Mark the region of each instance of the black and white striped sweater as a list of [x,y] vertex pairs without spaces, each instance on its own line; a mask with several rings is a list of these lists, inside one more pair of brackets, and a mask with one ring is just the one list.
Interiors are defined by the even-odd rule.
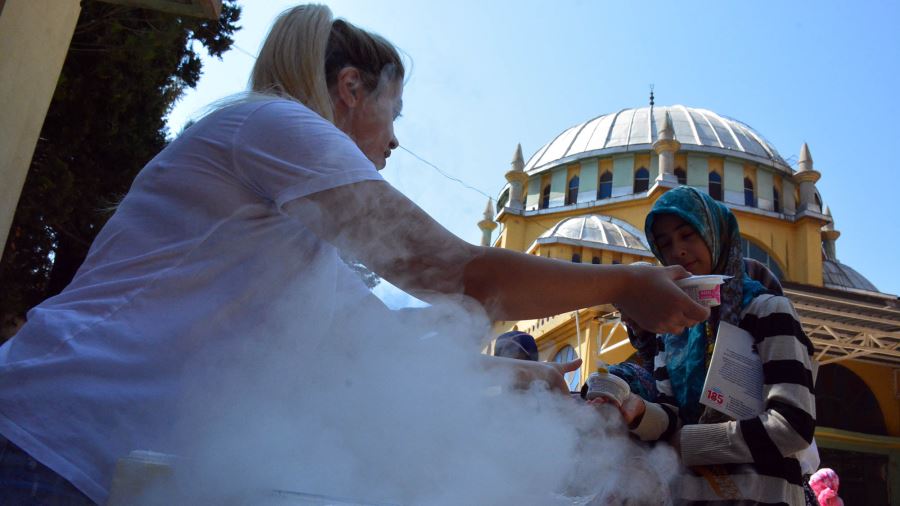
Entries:
[[813,346],[803,331],[793,307],[787,297],[765,294],[757,297],[743,311],[739,326],[753,335],[763,365],[765,410],[755,418],[719,423],[681,425],[666,367],[667,357],[664,347],[660,344],[654,361],[656,381],[660,403],[646,403],[647,409],[639,425],[631,431],[645,441],[666,440],[675,435],[680,443],[682,460],[688,471],[683,478],[679,493],[681,498],[690,502],[709,502],[713,504],[804,504],[801,470],[796,455],[811,444],[815,426],[815,401],[811,365]]

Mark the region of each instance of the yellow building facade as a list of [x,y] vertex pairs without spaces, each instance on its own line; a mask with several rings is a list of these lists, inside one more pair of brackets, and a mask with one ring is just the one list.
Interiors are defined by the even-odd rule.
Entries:
[[[643,261],[656,263],[643,234],[644,219],[658,197],[678,184],[692,186],[725,203],[739,219],[745,256],[764,263],[780,280],[800,315],[803,328],[816,346],[818,443],[823,467],[834,467],[841,476],[841,494],[848,504],[900,504],[900,316],[900,298],[882,293],[869,281],[836,258],[836,242],[840,233],[815,184],[822,175],[814,166],[809,147],[803,144],[796,167],[791,167],[765,138],[747,125],[705,109],[677,106],[650,106],[601,115],[565,130],[525,160],[518,147],[495,206],[490,204],[480,225],[484,244],[571,262],[610,264]],[[516,329],[534,335],[542,360],[568,360],[579,357],[585,362],[580,370],[567,376],[571,389],[576,391],[599,362],[620,363],[635,354],[615,308],[606,304],[537,320],[495,322],[495,333]]]

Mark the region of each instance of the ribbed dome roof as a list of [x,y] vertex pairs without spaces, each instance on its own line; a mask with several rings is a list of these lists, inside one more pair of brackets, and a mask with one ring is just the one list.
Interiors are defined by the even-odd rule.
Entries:
[[540,236],[537,242],[544,242],[540,239],[560,238],[569,240],[585,246],[612,246],[649,252],[649,248],[644,239],[642,233],[632,226],[623,221],[608,216],[592,214],[567,218],[559,222]]
[[835,260],[829,260],[827,259],[823,261],[823,269],[824,285],[827,287],[837,289],[863,290],[873,292],[878,292],[878,289],[866,278],[852,268]]
[[627,151],[648,150],[658,138],[658,132],[664,125],[666,112],[670,114],[675,134],[675,139],[681,143],[683,151],[704,151],[738,157],[769,164],[781,170],[791,172],[790,168],[771,144],[752,128],[736,120],[722,116],[710,110],[675,105],[624,109],[615,113],[602,115],[567,129],[535,153],[525,165],[526,172],[532,172],[582,158]]

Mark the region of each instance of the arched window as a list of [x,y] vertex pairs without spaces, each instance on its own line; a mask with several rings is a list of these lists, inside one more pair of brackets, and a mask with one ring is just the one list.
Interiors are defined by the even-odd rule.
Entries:
[[649,187],[649,172],[646,168],[642,167],[635,172],[634,178],[633,193],[639,193],[647,191]]
[[742,255],[745,257],[751,258],[758,261],[763,264],[780,280],[784,280],[784,276],[783,271],[775,259],[770,256],[763,248],[751,241],[745,238],[741,238],[742,250]]
[[577,253],[573,253],[571,259],[572,262],[575,263],[581,263],[581,255]]
[[[572,346],[565,346],[554,357],[553,361],[557,363],[564,363],[572,361],[579,357]],[[567,373],[563,376],[569,387],[570,391],[575,392],[580,390],[581,385],[580,368],[572,372]]]
[[575,204],[577,201],[579,185],[579,178],[576,174],[569,182],[565,200],[565,205]]
[[549,207],[550,194],[551,188],[549,184],[544,187],[542,194],[539,209],[545,209]]
[[816,381],[816,419],[817,425],[856,432],[881,435],[887,435],[884,417],[877,400],[872,391],[858,375],[849,369],[838,364],[828,364],[820,368]]
[[744,178],[744,200],[745,206],[752,207],[756,207],[756,201],[753,182],[748,178]]
[[592,258],[592,264],[600,264],[601,262],[601,261],[600,257],[595,256],[593,257]]
[[723,201],[722,184],[722,178],[717,172],[713,171],[708,174],[708,191],[710,196],[714,199],[718,201]]
[[510,194],[510,190],[508,188],[500,197],[497,202],[496,207],[496,213],[498,213],[506,206],[509,199]]
[[781,212],[781,208],[780,193],[777,188],[778,187],[773,187],[773,208],[774,212],[779,213]]
[[597,200],[605,199],[611,197],[612,191],[612,174],[608,171],[604,171],[601,175],[599,181],[599,186],[597,196]]
[[687,178],[685,170],[678,166],[674,171],[677,181],[679,185],[687,185]]

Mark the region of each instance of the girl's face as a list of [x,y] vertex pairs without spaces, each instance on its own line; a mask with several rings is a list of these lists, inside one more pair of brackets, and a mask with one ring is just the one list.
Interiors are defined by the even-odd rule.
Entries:
[[705,275],[712,274],[713,265],[710,252],[705,242],[692,226],[676,215],[672,214],[662,214],[655,217],[652,229],[657,247],[661,254],[666,265],[680,265],[694,275]]
[[394,132],[393,123],[400,115],[402,107],[402,92],[403,84],[399,79],[395,81],[381,85],[377,90],[369,92],[358,86],[350,92],[352,98],[348,102],[352,103],[350,107],[336,108],[336,125],[348,135],[378,170],[383,169],[392,150],[400,146]]

